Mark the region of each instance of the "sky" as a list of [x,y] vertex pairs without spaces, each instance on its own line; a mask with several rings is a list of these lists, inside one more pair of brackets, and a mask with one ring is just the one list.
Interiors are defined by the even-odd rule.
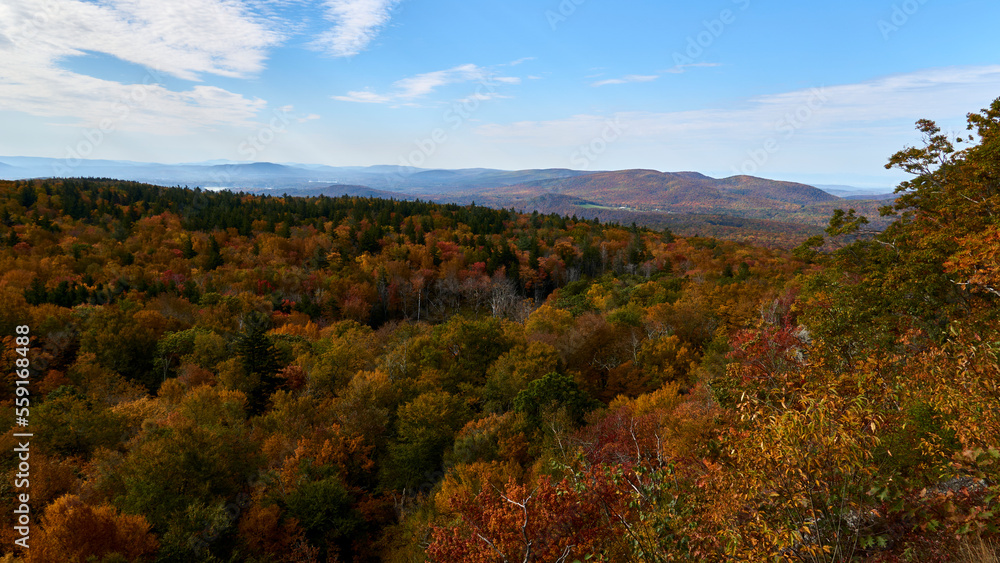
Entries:
[[532,168],[693,170],[717,177],[744,174],[816,184],[892,187],[907,175],[883,169],[890,154],[922,142],[913,124],[923,118],[935,120],[946,132],[965,133],[965,114],[987,107],[1000,94],[999,3],[994,0],[841,0],[836,2],[759,0],[514,0],[494,1],[404,0],[3,0],[0,4],[0,155],[131,160],[149,162],[257,161],[355,166],[391,164],[431,168]]

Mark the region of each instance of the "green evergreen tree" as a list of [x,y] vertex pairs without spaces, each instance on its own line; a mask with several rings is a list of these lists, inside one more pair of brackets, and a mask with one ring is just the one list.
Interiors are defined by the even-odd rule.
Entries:
[[207,253],[206,270],[213,270],[223,265],[224,261],[221,254],[221,249],[219,244],[214,235],[209,235],[209,245]]
[[192,241],[190,236],[186,236],[183,240],[181,244],[181,251],[184,258],[190,259],[196,256],[196,251],[194,250]]
[[267,332],[270,327],[270,318],[266,313],[254,312],[244,316],[241,322],[242,330],[235,340],[236,352],[247,375],[254,379],[259,378],[259,382],[249,398],[249,408],[251,413],[259,413],[264,409],[271,394],[276,390],[278,381],[276,374],[280,367],[278,352]]

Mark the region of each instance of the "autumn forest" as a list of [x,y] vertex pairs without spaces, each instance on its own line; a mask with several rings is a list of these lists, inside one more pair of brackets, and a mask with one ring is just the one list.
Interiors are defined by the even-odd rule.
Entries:
[[[86,178],[0,181],[0,330],[3,370],[0,409],[11,426],[2,439],[0,502],[8,519],[18,507],[17,407],[30,406],[30,549],[12,551],[18,534],[11,524],[0,528],[8,562],[464,562],[871,561],[997,561],[1000,546],[1000,100],[968,118],[969,131],[955,139],[927,120],[917,123],[926,143],[891,155],[888,165],[912,174],[876,219],[845,208],[834,212],[824,235],[797,241],[794,251],[570,216],[465,205],[353,197],[280,197]],[[21,357],[31,358],[27,396],[18,382]]]

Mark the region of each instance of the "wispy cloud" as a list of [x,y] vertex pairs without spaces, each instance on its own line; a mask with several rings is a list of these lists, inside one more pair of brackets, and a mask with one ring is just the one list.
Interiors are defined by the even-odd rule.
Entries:
[[[880,125],[889,121],[902,119],[912,121],[922,116],[943,118],[962,117],[973,107],[993,99],[1000,88],[1000,65],[974,67],[946,67],[884,77],[860,83],[824,87],[818,90],[825,99],[809,120],[810,128],[825,128],[830,131]],[[548,146],[574,143],[593,136],[593,130],[600,127],[609,117],[619,117],[628,127],[630,137],[668,137],[676,135],[703,135],[709,139],[756,138],[774,129],[775,123],[809,104],[818,93],[814,88],[749,98],[735,107],[669,112],[620,112],[612,116],[582,114],[562,119],[485,125],[478,129],[479,135],[518,142],[531,141]]]
[[412,77],[401,79],[393,84],[398,92],[397,96],[403,99],[411,99],[431,93],[437,88],[446,84],[481,79],[484,75],[485,71],[476,65],[472,64],[465,64],[450,69],[420,74]]
[[[443,70],[424,73],[398,80],[392,84],[391,92],[384,94],[380,94],[369,90],[351,91],[344,95],[331,96],[335,100],[348,102],[385,104],[396,103],[406,103],[428,95],[444,85],[477,81],[489,85],[493,83],[510,84],[520,84],[520,77],[497,76],[493,70],[470,63]],[[478,93],[485,96],[500,97],[492,94],[492,85],[490,91]]]
[[594,87],[640,82],[650,82],[659,78],[659,75],[627,75],[621,78],[608,79],[595,82],[590,85]]
[[367,103],[384,104],[394,102],[395,98],[365,90],[366,91],[349,91],[346,95],[336,96],[332,96],[332,99],[340,101],[360,103]]
[[[664,74],[680,74],[685,72],[690,68],[715,67],[721,65],[717,63],[698,62],[700,63],[683,64],[679,64],[666,70],[658,71],[654,74],[644,75],[632,74],[621,77],[601,80],[591,83],[591,87],[599,87],[611,85],[619,85],[623,84],[649,82],[654,81]],[[585,78],[596,78],[604,75],[602,74],[590,75]]]
[[494,93],[487,92],[485,93],[478,92],[464,98],[457,100],[457,102],[462,103],[484,102],[496,99],[510,99],[510,96]]
[[325,0],[326,18],[334,24],[334,28],[320,36],[315,43],[318,48],[335,57],[350,57],[358,54],[367,48],[390,19],[392,9],[402,0]]
[[[0,4],[0,35],[7,39],[0,57],[0,103],[1,107],[38,116],[68,118],[82,125],[96,124],[106,119],[113,120],[116,128],[162,132],[175,132],[225,124],[247,124],[266,104],[260,99],[250,99],[214,86],[197,86],[181,92],[162,87],[167,74],[198,83],[205,74],[241,78],[261,72],[268,49],[282,40],[282,35],[234,0],[189,0],[182,4],[152,0],[100,0],[93,2],[62,0],[57,3],[44,0],[9,0]],[[104,80],[65,69],[65,59],[90,53],[104,54],[148,68],[148,74],[135,76],[133,84]]]
[[685,72],[690,68],[708,68],[721,66],[721,63],[697,62],[698,63],[678,64],[668,69],[661,71],[661,73],[670,74],[681,74]]
[[535,59],[535,57],[524,57],[499,66],[516,66],[521,64]]
[[199,80],[199,74],[213,74],[230,77],[244,77],[261,71],[268,48],[280,42],[282,35],[237,2],[230,0],[188,0],[182,4],[152,0],[101,0],[94,2],[63,0],[57,3],[44,0],[9,0],[0,4],[0,32],[7,36],[15,49],[36,53],[47,62],[88,51],[109,54],[122,60],[157,69],[186,80]]
[[[772,137],[784,143],[782,157],[796,155],[809,166],[817,166],[815,155],[824,155],[827,164],[857,168],[859,157],[874,169],[880,169],[889,150],[895,150],[912,137],[912,123],[922,117],[961,123],[969,109],[987,106],[1000,90],[1000,65],[974,67],[945,67],[883,77],[865,82],[799,90],[750,98],[731,106],[672,112],[622,112],[602,115],[580,114],[560,119],[481,125],[474,132],[484,139],[551,159],[587,143],[613,119],[629,133],[621,148],[657,161],[673,158],[682,166],[699,166],[709,170],[713,164],[738,162],[745,158],[747,149],[757,148],[765,138]],[[846,142],[865,137],[866,143]],[[785,142],[794,135],[795,143]]]

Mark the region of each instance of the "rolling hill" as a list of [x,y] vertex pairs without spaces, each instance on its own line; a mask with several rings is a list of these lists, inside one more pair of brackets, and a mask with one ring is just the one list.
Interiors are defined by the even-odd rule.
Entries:
[[681,234],[706,233],[729,238],[758,240],[758,234],[797,239],[820,231],[836,208],[851,207],[872,219],[876,229],[885,221],[878,218],[878,207],[887,201],[883,201],[846,199],[812,186],[743,175],[718,179],[696,172],[664,172],[642,169],[592,172],[559,168],[508,171],[482,168],[452,169],[427,169],[390,165],[336,167],[316,164],[218,161],[178,164],[149,163],[109,160],[80,160],[70,163],[60,159],[29,157],[0,157],[0,179],[67,176],[116,178],[167,186],[185,185],[239,191],[299,195],[346,195],[401,199],[419,198],[443,203],[476,204],[494,207],[554,213],[674,229]]
[[709,211],[713,212],[748,208],[795,209],[807,205],[838,201],[837,197],[810,186],[788,182],[782,182],[747,176],[736,176],[719,180],[694,172],[668,173],[642,169],[610,172],[599,172],[566,178],[543,180],[489,189],[479,189],[477,193],[513,202],[528,200],[548,192],[585,199],[603,206],[649,211]]
[[541,180],[511,185],[456,192],[432,199],[467,204],[473,202],[488,206],[587,217],[627,224],[632,222],[656,228],[668,227],[683,235],[702,234],[763,244],[793,245],[808,236],[820,233],[835,209],[850,207],[872,219],[872,227],[879,228],[885,221],[878,217],[878,209],[885,201],[846,200],[809,185],[739,175],[718,180],[696,172],[665,173],[652,170],[637,169],[611,172],[598,172],[570,177]]

